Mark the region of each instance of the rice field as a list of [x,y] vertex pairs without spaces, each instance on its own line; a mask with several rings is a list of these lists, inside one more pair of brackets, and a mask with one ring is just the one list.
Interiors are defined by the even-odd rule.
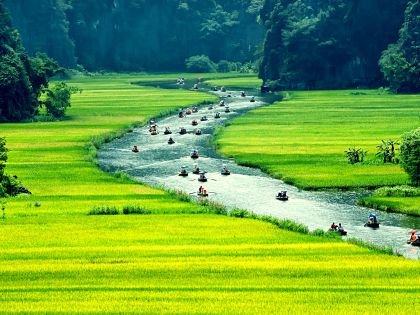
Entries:
[[[180,75],[109,75],[74,79],[71,83],[82,88],[83,92],[74,96],[67,120],[60,122],[9,124],[0,124],[0,134],[6,136],[10,150],[7,172],[18,176],[33,193],[32,197],[18,197],[7,200],[6,217],[0,221],[0,314],[23,313],[71,313],[216,314],[227,313],[250,314],[311,313],[315,314],[334,313],[340,314],[357,313],[400,314],[414,313],[419,307],[420,276],[418,270],[420,262],[386,255],[334,239],[323,238],[282,230],[267,222],[206,214],[207,208],[178,200],[171,194],[102,172],[94,164],[87,144],[95,137],[102,139],[105,134],[126,128],[134,123],[143,123],[149,118],[170,110],[213,99],[210,95],[186,91],[165,90],[129,85],[132,81],[172,80]],[[152,211],[149,215],[88,216],[88,212],[94,207],[103,205],[121,207],[128,205],[141,207]]]

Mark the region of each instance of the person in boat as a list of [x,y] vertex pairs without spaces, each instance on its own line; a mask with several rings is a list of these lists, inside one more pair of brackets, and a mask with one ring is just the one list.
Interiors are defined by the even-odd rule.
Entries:
[[201,195],[203,191],[203,186],[200,186],[198,190],[198,193]]
[[344,228],[341,224],[340,222],[337,228],[338,231],[340,232],[344,232]]
[[219,106],[225,106],[225,101],[223,100],[221,100],[219,104]]
[[255,102],[255,97],[253,96],[250,100],[250,102]]
[[201,121],[207,121],[207,116],[202,116],[201,119]]
[[333,222],[330,227],[330,229],[336,231],[338,227],[338,226]]
[[195,134],[196,135],[201,135],[202,133],[201,129],[196,129]]
[[215,118],[220,118],[221,116],[219,112],[218,111],[215,115]]
[[241,91],[241,97],[246,97],[246,93],[243,91]]
[[180,118],[183,118],[184,116],[183,110],[182,112],[181,110],[178,114],[179,119]]
[[193,166],[193,174],[199,174],[200,172],[200,170],[197,163],[194,163]]
[[172,132],[171,132],[169,127],[165,127],[164,135],[165,134],[172,134]]
[[222,87],[221,90],[221,92],[226,92],[226,88],[224,87]]
[[198,112],[198,108],[195,106],[192,107],[192,112],[194,113]]
[[139,152],[138,146],[136,145],[134,145],[132,149],[132,152],[137,153]]
[[410,239],[406,242],[410,244],[414,242],[418,239],[415,231],[414,231],[412,232],[411,233]]
[[168,140],[168,144],[174,144],[175,142],[171,136]]
[[197,83],[193,85],[193,89],[196,90],[198,90],[198,84]]

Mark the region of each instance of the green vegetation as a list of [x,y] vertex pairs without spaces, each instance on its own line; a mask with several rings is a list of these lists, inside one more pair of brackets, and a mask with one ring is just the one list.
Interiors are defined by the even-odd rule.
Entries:
[[[254,220],[255,216],[243,210],[235,210],[230,217],[206,214],[211,207],[216,212],[226,214],[216,203],[204,202],[202,206],[187,202],[190,196],[179,197],[176,192],[165,192],[134,183],[125,178],[100,172],[92,163],[86,144],[95,136],[97,143],[110,139],[108,135],[163,112],[214,98],[201,93],[176,90],[165,90],[129,85],[132,81],[173,80],[182,75],[148,76],[108,75],[74,79],[71,84],[83,89],[83,93],[75,95],[66,121],[55,122],[0,125],[0,132],[7,137],[10,150],[7,171],[19,175],[35,195],[8,199],[6,217],[0,220],[0,260],[2,264],[0,271],[0,313],[22,312],[27,313],[108,313],[129,312],[153,314],[180,313],[308,313],[319,314],[327,312],[341,313],[358,312],[404,314],[416,309],[417,302],[412,293],[420,289],[419,262],[386,255],[318,233],[321,237],[306,234],[307,228],[289,221],[266,217]],[[90,210],[94,214],[121,214],[117,215],[88,215]],[[371,301],[376,301],[373,311]]]
[[[231,122],[230,126],[220,131],[216,141],[221,153],[233,157],[242,164],[260,167],[274,176],[304,189],[322,189],[326,188],[351,189],[362,187],[374,188],[384,186],[409,184],[409,178],[398,164],[383,163],[382,159],[375,156],[377,144],[383,139],[399,139],[405,132],[419,126],[419,95],[390,95],[371,90],[355,92],[349,91],[322,91],[285,93],[285,101],[249,113]],[[368,152],[363,163],[349,164],[343,152],[350,146],[361,147]],[[411,205],[401,210],[420,212],[420,197],[404,200]],[[223,80],[218,82],[223,86]]]
[[209,80],[205,81],[212,86],[223,86],[227,88],[246,89],[252,89],[259,90],[262,83],[263,82],[259,79],[253,74],[250,74],[246,75],[241,75],[241,77],[222,78]]
[[217,68],[215,63],[210,60],[208,56],[202,55],[198,55],[196,56],[192,56],[187,59],[186,60],[186,69],[188,72],[197,73],[208,73],[217,72]]
[[420,127],[408,133],[403,136],[401,147],[401,162],[402,166],[409,176],[411,180],[413,185],[418,186],[420,185]]

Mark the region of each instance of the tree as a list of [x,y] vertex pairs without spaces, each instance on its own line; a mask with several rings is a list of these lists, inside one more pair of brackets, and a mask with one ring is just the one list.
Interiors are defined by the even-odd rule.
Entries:
[[401,153],[401,165],[406,172],[409,176],[412,182],[415,186],[419,186],[420,182],[420,127],[404,135],[402,141],[400,149]]
[[397,92],[420,92],[420,0],[409,1],[406,9],[404,22],[400,32],[400,38],[395,44],[391,44],[383,53],[379,63],[385,78],[389,83],[391,88]]
[[65,82],[59,82],[44,91],[46,95],[45,100],[41,102],[45,107],[47,111],[52,117],[56,118],[60,118],[64,117],[66,109],[71,106],[70,99],[71,99],[71,95],[80,90],[76,88],[68,86]]
[[360,163],[364,161],[364,157],[367,155],[367,151],[364,151],[360,148],[356,149],[354,146],[353,148],[349,148],[349,149],[344,151],[349,163],[353,164]]
[[217,72],[216,64],[210,60],[208,56],[202,55],[198,55],[196,56],[191,56],[190,58],[186,59],[186,68],[188,72],[204,73],[207,72]]
[[[5,168],[8,157],[7,154],[8,150],[6,147],[6,140],[4,137],[0,137],[0,198],[5,197],[12,196],[16,195],[21,192],[30,192],[21,186],[20,182],[16,176],[11,176],[4,173]],[[0,201],[0,206],[2,205]]]
[[396,148],[399,144],[399,142],[391,139],[390,139],[386,141],[382,140],[381,144],[377,146],[378,151],[376,155],[377,156],[382,158],[384,164],[387,163],[397,163],[397,165],[399,161],[396,157],[396,152],[394,152],[398,149]]

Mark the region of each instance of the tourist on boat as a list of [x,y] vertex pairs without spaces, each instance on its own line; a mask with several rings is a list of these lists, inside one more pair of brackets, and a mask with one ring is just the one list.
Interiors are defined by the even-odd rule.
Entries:
[[132,149],[132,152],[137,153],[139,152],[138,146],[136,145],[134,145]]
[[250,102],[255,102],[256,101],[254,95],[250,100]]
[[172,133],[169,127],[165,127],[164,135],[165,133],[165,135],[172,134]]
[[193,89],[196,90],[198,90],[198,84],[197,83],[193,85]]
[[226,88],[225,87],[221,87],[221,92],[226,92]]
[[198,190],[199,194],[202,194],[203,188],[203,186],[200,186]]
[[219,102],[219,106],[223,106],[221,107],[225,106],[225,102],[226,101],[222,100]]
[[174,144],[175,142],[171,136],[168,141],[168,144]]
[[184,117],[184,113],[185,112],[181,111],[178,113],[178,117],[181,118],[183,118]]
[[337,228],[338,231],[340,232],[344,232],[344,229],[342,225],[341,224],[340,222]]
[[200,172],[200,170],[197,163],[194,163],[193,166],[193,174],[197,174],[197,176]]
[[331,225],[330,229],[336,231],[338,227],[334,222],[331,224]]
[[218,111],[215,115],[216,120],[217,119],[221,117],[220,111],[219,113]]
[[246,97],[246,93],[243,91],[241,91],[241,97]]
[[410,239],[406,242],[408,243],[412,243],[415,242],[418,238],[416,234],[416,232],[417,231],[413,230],[409,232],[411,233]]

